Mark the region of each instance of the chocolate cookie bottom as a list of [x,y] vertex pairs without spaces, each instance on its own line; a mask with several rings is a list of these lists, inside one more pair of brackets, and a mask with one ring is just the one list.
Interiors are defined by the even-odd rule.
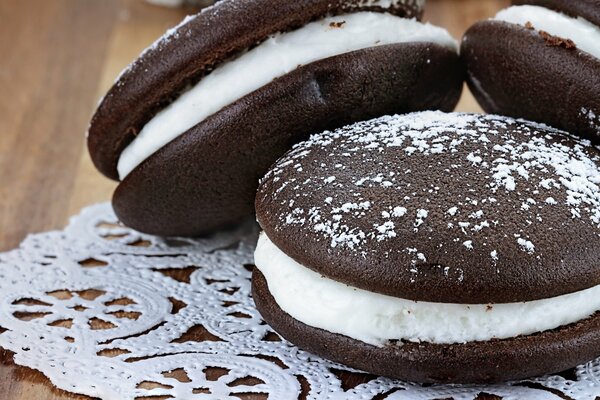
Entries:
[[309,326],[293,318],[280,308],[269,291],[266,280],[260,271],[255,268],[252,281],[253,297],[257,308],[267,323],[286,339],[304,349],[325,358],[375,374],[399,379],[425,383],[491,383],[525,378],[562,371],[600,356],[600,312],[582,321],[553,330],[509,339],[455,344],[414,343],[398,341],[382,347],[378,347],[344,336]]

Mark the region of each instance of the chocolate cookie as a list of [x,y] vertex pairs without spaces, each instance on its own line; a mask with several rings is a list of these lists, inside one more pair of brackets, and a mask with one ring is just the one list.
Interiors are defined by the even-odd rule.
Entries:
[[467,66],[469,87],[481,105],[487,112],[526,118],[554,126],[597,142],[600,138],[600,27],[600,4],[595,1],[538,0],[516,2],[535,4],[510,7],[498,13],[495,18],[477,23],[468,30],[463,39],[461,53]]
[[463,73],[455,42],[445,30],[404,18],[421,16],[422,1],[404,0],[389,2],[331,1],[282,2],[270,0],[224,0],[185,21],[145,52],[120,77],[99,106],[90,126],[88,145],[95,164],[105,175],[122,181],[112,199],[116,213],[125,224],[144,232],[163,235],[198,235],[234,222],[253,212],[253,201],[258,179],[274,161],[295,143],[315,132],[387,113],[432,109],[452,110],[460,96]]
[[266,321],[288,339],[316,353],[374,373],[427,382],[490,382],[555,372],[600,355],[598,317],[591,318],[600,308],[600,152],[591,143],[544,125],[499,116],[424,112],[371,120],[310,137],[280,159],[261,181],[256,199],[257,218],[264,231],[256,249],[255,300]]
[[512,5],[532,5],[544,7],[561,12],[573,17],[581,17],[594,24],[600,26],[600,7],[597,0],[579,0],[575,1],[563,0],[512,0]]

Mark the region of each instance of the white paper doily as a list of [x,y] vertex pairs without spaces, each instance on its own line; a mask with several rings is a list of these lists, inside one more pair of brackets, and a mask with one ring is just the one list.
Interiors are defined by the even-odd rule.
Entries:
[[425,386],[364,375],[363,383],[351,388],[339,378],[340,372],[354,370],[312,355],[280,339],[261,319],[250,296],[250,281],[257,227],[250,221],[236,229],[200,239],[163,239],[141,234],[118,225],[109,203],[86,208],[64,231],[50,232],[29,236],[18,249],[0,255],[0,346],[15,353],[14,362],[39,370],[61,389],[104,399],[134,399],[138,397],[163,396],[179,399],[246,399],[252,394],[265,399],[390,399],[423,400],[444,399],[467,400],[477,399],[480,393],[492,394],[504,399],[568,399],[595,400],[600,394],[600,359],[563,374],[501,385],[479,386]]

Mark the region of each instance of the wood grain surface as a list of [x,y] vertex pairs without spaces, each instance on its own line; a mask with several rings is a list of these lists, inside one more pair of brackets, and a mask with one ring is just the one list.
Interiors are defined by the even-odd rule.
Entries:
[[[29,233],[62,228],[70,215],[77,213],[84,206],[109,199],[116,185],[96,172],[85,149],[85,133],[89,119],[100,96],[108,89],[119,72],[143,49],[187,14],[193,13],[194,9],[167,9],[146,4],[139,0],[0,0],[0,252],[14,248]],[[40,372],[14,365],[10,352],[0,350],[0,400],[90,399],[84,396],[72,395],[53,387]],[[460,38],[468,26],[477,20],[489,17],[508,4],[508,0],[428,0],[425,19],[448,29],[455,37]],[[472,97],[466,90],[458,108],[462,111],[481,111]],[[347,376],[343,379],[353,386],[363,378]],[[481,400],[495,398],[482,394]]]

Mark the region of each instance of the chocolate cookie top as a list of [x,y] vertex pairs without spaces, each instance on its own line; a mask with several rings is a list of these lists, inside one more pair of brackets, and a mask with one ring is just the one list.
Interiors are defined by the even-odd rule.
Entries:
[[115,83],[103,99],[92,119],[89,130],[88,145],[93,162],[102,173],[113,179],[118,179],[117,164],[120,154],[145,124],[161,109],[170,103],[188,86],[199,80],[218,64],[246,49],[254,46],[272,34],[297,28],[313,20],[326,16],[358,11],[385,11],[401,16],[420,18],[424,0],[369,1],[363,0],[320,0],[296,1],[262,0],[222,0],[194,16],[188,17],[178,26],[172,29],[150,47],[118,77]]
[[600,26],[600,2],[597,0],[579,0],[575,1],[571,0],[513,0],[511,4],[518,5],[523,5],[525,4],[541,6],[559,11],[574,17],[581,17],[595,24]]
[[595,143],[600,142],[600,96],[600,60],[592,55],[573,46],[573,43],[520,25],[497,20],[488,20],[475,23],[464,35],[461,46],[461,56],[465,63],[467,71],[467,83],[485,112],[524,118],[545,123],[591,140]]
[[414,300],[470,304],[519,302],[552,297],[600,285],[600,247],[600,153],[587,142],[546,126],[505,117],[434,112],[423,112],[371,120],[314,136],[297,146],[277,162],[261,182],[256,200],[258,221],[272,241],[287,254],[302,264],[335,280],[371,291]]

